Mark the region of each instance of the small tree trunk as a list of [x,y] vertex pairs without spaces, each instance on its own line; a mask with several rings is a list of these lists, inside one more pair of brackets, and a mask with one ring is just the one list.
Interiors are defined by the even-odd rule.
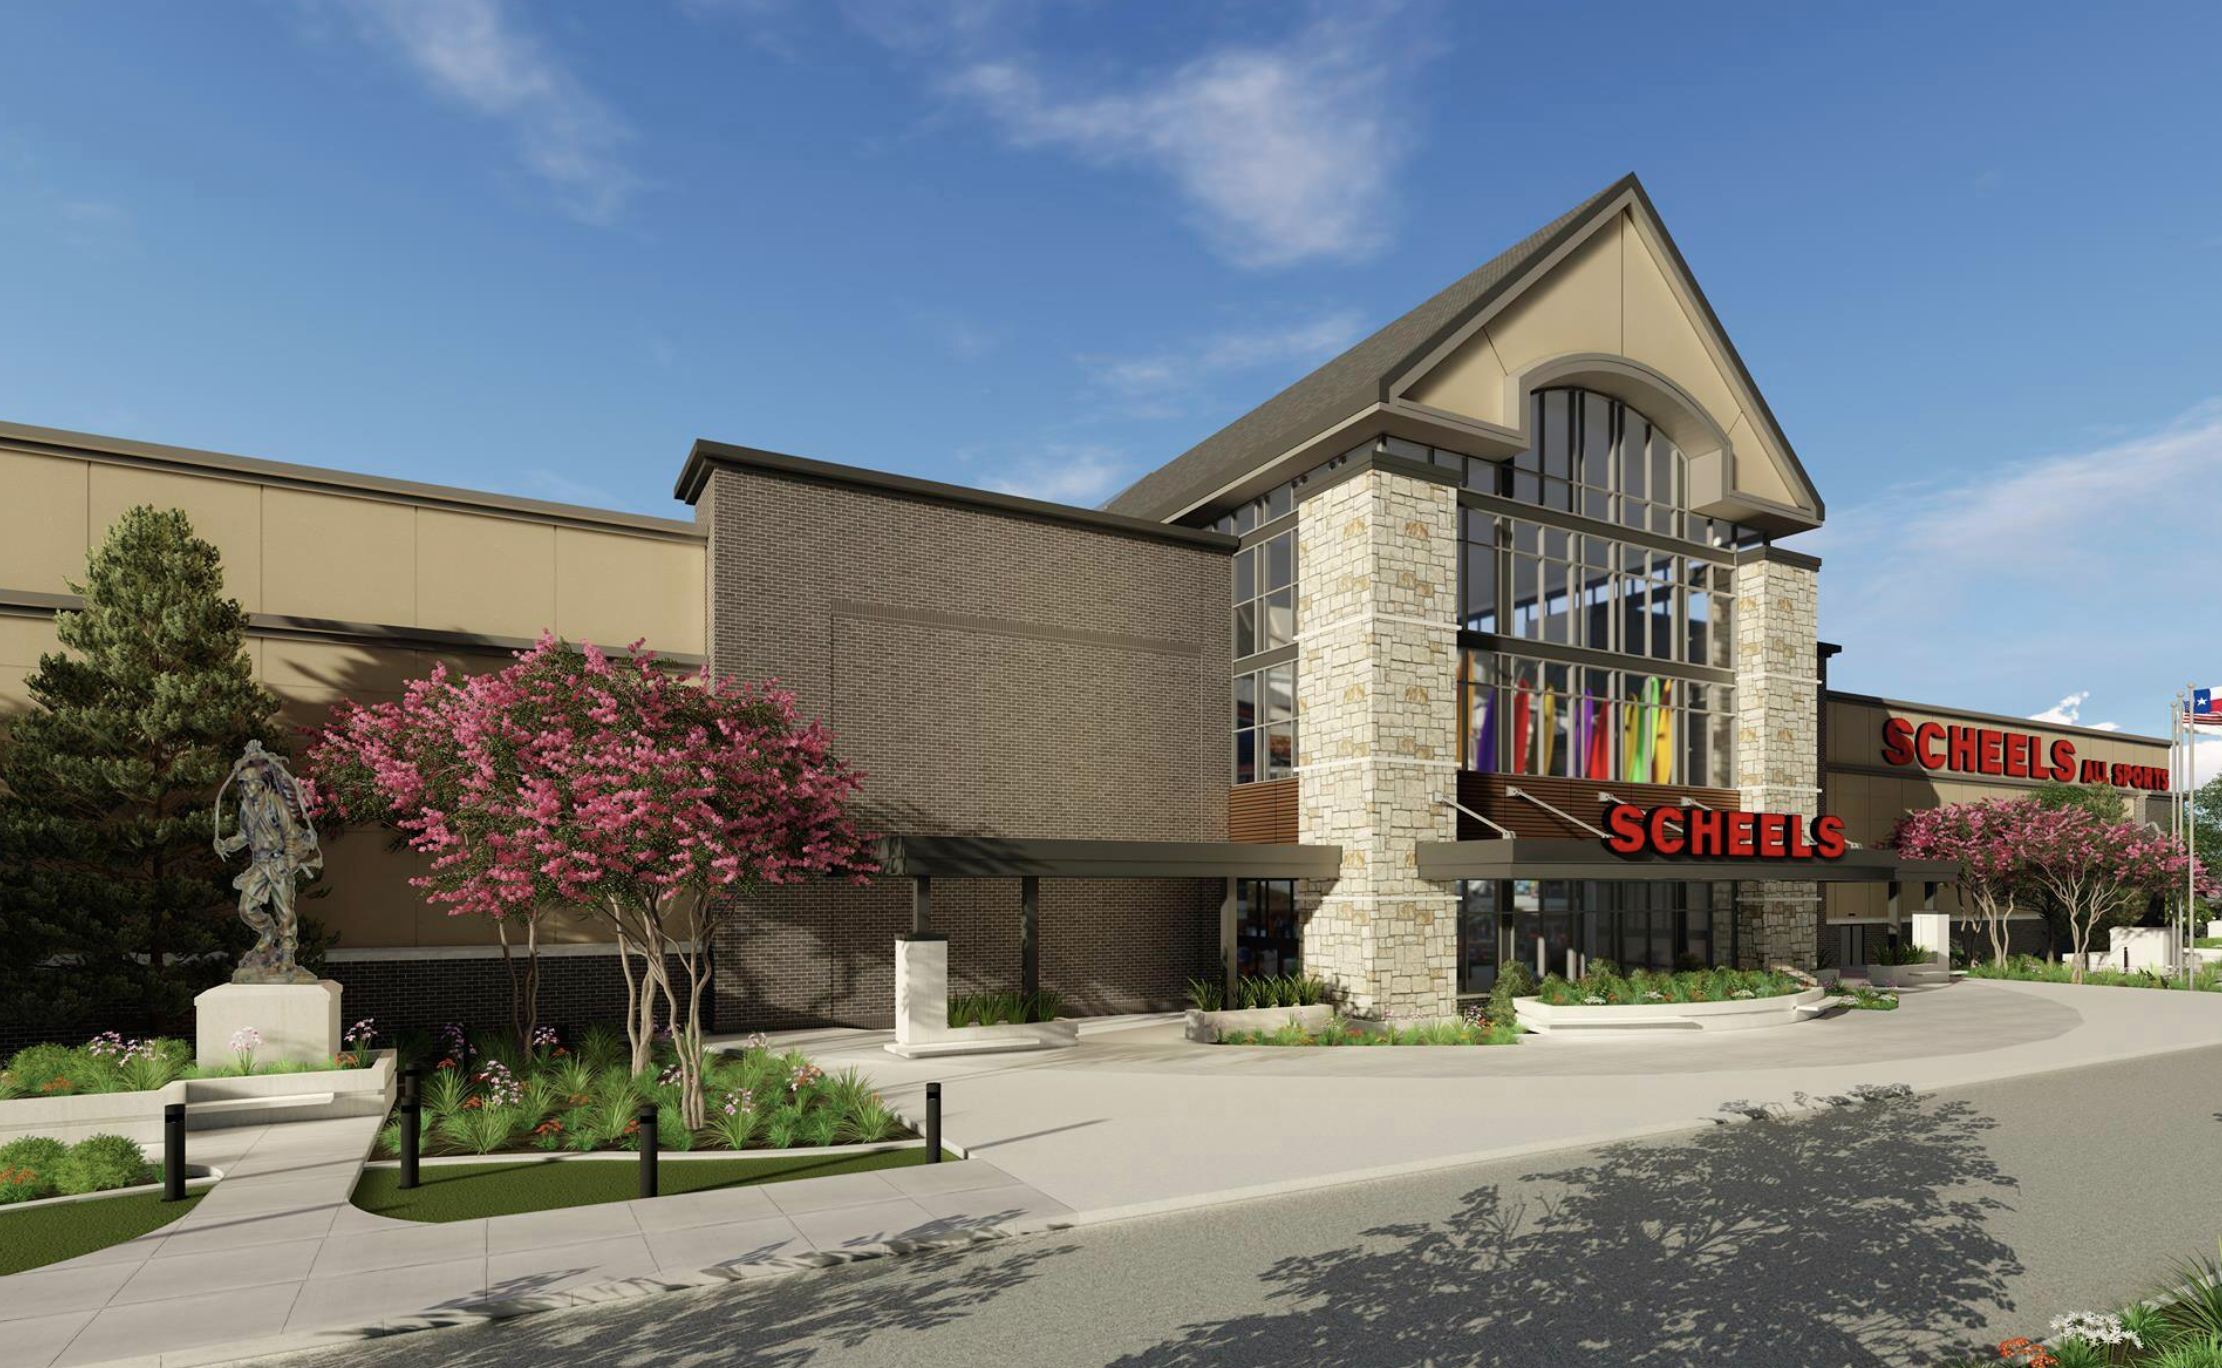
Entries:
[[513,1034],[519,1042],[521,1052],[528,1056],[530,1051],[530,1037],[525,1027],[519,976],[511,948],[506,917],[496,915],[495,920],[503,965],[510,989]]
[[538,982],[540,970],[537,957],[537,913],[528,913],[524,970],[522,991],[523,1005],[523,1049],[529,1058],[538,1028],[537,1009]]

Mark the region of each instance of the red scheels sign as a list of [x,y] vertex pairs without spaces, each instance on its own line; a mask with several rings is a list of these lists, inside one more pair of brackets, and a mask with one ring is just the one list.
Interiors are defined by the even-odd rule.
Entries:
[[2093,784],[2157,791],[2167,790],[2170,780],[2166,768],[2077,758],[2073,741],[2058,738],[2048,743],[2039,735],[1972,726],[1959,726],[1889,717],[1882,726],[1883,758],[1888,765],[1903,767],[1917,764],[1925,770]]
[[1665,806],[1647,808],[1617,803],[1606,810],[1604,846],[1620,856],[1646,855],[1698,859],[1751,859],[1791,861],[1836,860],[1847,850],[1841,818],[1829,814],[1810,820],[1798,814],[1733,811]]

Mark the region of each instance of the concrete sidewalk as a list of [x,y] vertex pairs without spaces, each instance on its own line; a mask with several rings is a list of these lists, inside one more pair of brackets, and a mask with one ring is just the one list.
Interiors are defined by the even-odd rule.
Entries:
[[1688,1129],[1715,1121],[1730,1104],[1777,1105],[1872,1085],[1905,1084],[1923,1092],[2222,1043],[2222,994],[1970,980],[1905,993],[1896,1012],[1847,1012],[1783,1027],[1727,1034],[1607,1040],[1528,1037],[1519,1046],[1302,1049],[1188,1045],[1174,1021],[1091,1034],[1071,1050],[904,1061],[878,1048],[886,1033],[798,1032],[792,1040],[828,1069],[858,1066],[900,1111],[917,1107],[925,1080],[942,1081],[947,1137],[1095,1221]]
[[348,1199],[380,1123],[375,1117],[200,1132],[192,1136],[193,1161],[218,1167],[224,1175],[195,1209],[166,1228],[128,1243],[0,1280],[0,1364],[20,1368],[124,1362],[165,1368],[330,1344],[373,1333],[509,1315],[662,1287],[725,1279],[1055,1223],[1069,1211],[986,1162],[957,1162],[445,1224],[392,1220],[354,1208]]

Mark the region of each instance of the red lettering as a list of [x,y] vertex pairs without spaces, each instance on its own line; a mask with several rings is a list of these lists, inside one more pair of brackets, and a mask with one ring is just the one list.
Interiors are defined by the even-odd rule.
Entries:
[[1802,817],[1792,813],[1787,818],[1785,837],[1786,851],[1788,857],[1794,860],[1811,859],[1813,854],[1813,847],[1805,840],[1805,830]]
[[1933,722],[1921,724],[1916,730],[1915,739],[1917,757],[1923,769],[1936,770],[1946,765],[1946,757],[1939,748],[1946,736],[1946,730],[1942,725]]
[[1604,842],[1607,849],[1618,855],[1632,855],[1644,848],[1644,815],[1641,809],[1625,804],[1616,804],[1609,809],[1606,816],[1608,834]]
[[2051,758],[2051,778],[2060,782],[2068,782],[2074,776],[2074,747],[2072,742],[2067,740],[2057,740],[2052,743],[2050,754]]
[[1951,727],[1948,732],[1950,747],[1948,766],[1951,770],[1962,772],[1972,772],[1978,769],[1980,739],[1978,729],[1965,727]]
[[1690,854],[1717,855],[1722,839],[1723,813],[1710,809],[1692,809],[1686,824]]
[[1662,856],[1674,856],[1684,853],[1687,843],[1685,836],[1674,829],[1674,821],[1679,815],[1679,809],[1660,807],[1651,811],[1648,826],[1648,837],[1652,848]]
[[1913,725],[1904,718],[1892,717],[1886,719],[1883,725],[1883,758],[1885,763],[1895,766],[1904,766],[1913,763],[1916,757],[1912,743]]
[[1757,843],[1757,854],[1763,858],[1783,858],[1787,855],[1784,843],[1784,830],[1785,814],[1763,813],[1758,815],[1756,823]]
[[2001,750],[2004,738],[2003,733],[1990,729],[1978,729],[1978,772],[1987,775],[1998,775],[2003,771]]
[[2030,755],[2036,739],[2029,734],[2007,734],[2004,758],[2004,773],[2010,777],[2028,777]]
[[1846,847],[1841,819],[1834,815],[1824,815],[1816,820],[1814,827],[1816,842],[1815,849],[1819,859],[1834,860],[1842,856]]
[[1727,814],[1724,828],[1725,834],[1724,855],[1737,858],[1749,858],[1753,853],[1753,838],[1754,814],[1739,811]]

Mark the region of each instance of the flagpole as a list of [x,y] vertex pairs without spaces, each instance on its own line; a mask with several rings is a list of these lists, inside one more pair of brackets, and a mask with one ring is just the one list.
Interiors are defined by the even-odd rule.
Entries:
[[[2184,797],[2179,781],[2185,773],[2182,743],[2183,733],[2187,730],[2186,711],[2188,700],[2180,692],[2171,703],[2170,759],[2171,813],[2171,842],[2182,840],[2184,816]],[[2192,911],[2188,899],[2183,908],[2183,931],[2179,939],[2179,956],[2189,985],[2190,945],[2193,936]]]
[[[2186,735],[2185,754],[2186,804],[2184,813],[2187,858],[2185,915],[2187,924],[2196,918],[2196,808],[2197,780],[2195,763],[2197,735],[2188,711],[2183,723]],[[2196,685],[2186,684],[2185,705],[2188,710]]]

